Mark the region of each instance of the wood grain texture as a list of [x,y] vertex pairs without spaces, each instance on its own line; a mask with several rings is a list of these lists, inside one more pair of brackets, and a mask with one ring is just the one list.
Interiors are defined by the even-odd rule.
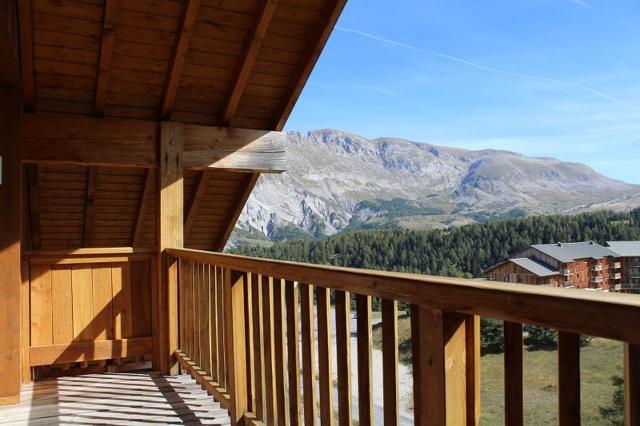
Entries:
[[475,315],[469,315],[465,317],[466,357],[466,376],[467,392],[466,396],[467,408],[467,426],[476,426],[480,424],[481,412],[481,320],[479,316]]
[[293,74],[288,88],[280,106],[274,118],[273,127],[276,130],[281,130],[284,126],[322,51],[343,9],[346,4],[346,0],[328,0],[318,20],[319,24],[309,42],[307,49]]
[[131,246],[136,247],[141,245],[143,236],[143,231],[145,223],[145,218],[148,210],[149,198],[152,196],[151,191],[153,187],[153,181],[155,178],[155,172],[152,168],[145,171],[145,178],[144,185],[138,207],[136,220],[131,241]]
[[301,425],[300,386],[300,351],[299,347],[300,343],[300,312],[298,283],[290,281],[284,281],[286,309],[287,351],[287,364],[289,415],[289,424],[294,425]]
[[505,374],[504,378],[505,382],[505,422],[510,425],[519,426],[523,425],[523,355],[522,324],[505,321],[504,326],[505,351],[504,362]]
[[383,364],[383,393],[384,421],[385,425],[397,425],[399,421],[398,363],[398,333],[397,310],[397,304],[396,300],[382,299],[382,342]]
[[152,340],[151,337],[136,338],[113,340],[78,342],[56,345],[32,346],[30,349],[30,365],[35,366],[99,360],[104,360],[116,358],[139,357],[147,355],[151,353]]
[[23,84],[23,98],[24,106],[27,111],[32,111],[35,103],[34,65],[33,16],[32,0],[19,0],[19,24],[21,52],[21,60]]
[[89,167],[87,170],[85,205],[85,209],[83,229],[83,242],[82,246],[86,247],[91,245],[93,238],[93,232],[95,209],[95,200],[97,176],[98,170],[94,167]]
[[249,173],[245,178],[245,183],[243,188],[237,196],[230,209],[223,223],[223,230],[219,232],[214,244],[214,250],[219,251],[223,250],[247,201],[253,190],[257,182],[259,175],[258,173]]
[[330,303],[330,292],[328,288],[317,287],[317,308],[318,338],[319,390],[320,412],[320,422],[322,426],[330,426],[334,424],[333,413],[333,394],[332,349]]
[[561,332],[558,335],[558,385],[559,407],[559,424],[562,426],[576,426],[581,424],[580,413],[580,348],[579,335],[571,333]]
[[359,425],[365,426],[373,424],[373,403],[372,399],[373,395],[372,382],[372,328],[371,297],[364,295],[356,295],[357,323],[358,382],[358,403],[359,415],[358,419]]
[[256,21],[252,31],[245,41],[245,46],[241,61],[236,72],[233,82],[223,106],[221,115],[222,119],[222,125],[226,126],[230,126],[239,104],[240,100],[248,81],[269,26],[269,24],[275,12],[278,5],[278,0],[266,0],[261,4],[261,8],[257,15]]
[[304,425],[317,425],[316,393],[316,373],[315,334],[314,295],[313,286],[306,284],[300,284],[301,298],[301,338],[302,348],[301,352],[302,358],[303,390],[303,399]]
[[105,0],[104,5],[104,9],[98,68],[98,74],[96,84],[94,107],[95,114],[101,116],[104,114],[107,101],[111,73],[112,55],[115,36],[115,27],[120,4],[120,0]]
[[338,424],[342,426],[350,426],[352,422],[351,373],[351,354],[350,341],[351,337],[350,326],[350,293],[336,290],[334,294],[335,300],[336,343],[338,406]]
[[229,382],[227,387],[231,396],[229,410],[233,425],[240,421],[248,409],[245,335],[244,294],[244,282],[246,275],[226,268],[224,272],[225,318],[225,330],[227,338],[226,351],[226,359],[229,376]]
[[28,190],[29,213],[31,241],[31,245],[32,249],[40,249],[42,245],[41,224],[41,215],[39,183],[39,166],[36,164],[30,164],[26,166],[26,170]]
[[2,279],[0,284],[3,300],[3,309],[0,309],[0,340],[3,346],[2,363],[8,367],[0,373],[0,403],[17,402],[20,388],[20,313],[21,259],[22,213],[20,207],[22,200],[22,176],[20,159],[22,118],[22,91],[18,74],[17,35],[14,31],[16,27],[15,2],[5,2],[0,8],[0,26],[3,30],[0,34],[0,154],[2,158],[2,183],[0,187],[0,275]]
[[184,235],[183,230],[184,221],[183,216],[183,164],[184,130],[182,124],[164,122],[161,124],[160,153],[161,160],[158,176],[159,205],[158,220],[159,250],[158,255],[161,260],[158,264],[159,268],[158,275],[161,279],[159,288],[160,302],[160,352],[161,372],[177,374],[177,365],[172,359],[172,355],[177,349],[177,261],[169,259],[163,250],[169,247],[182,247]]
[[640,347],[637,345],[625,344],[624,350],[625,386],[625,426],[636,426],[640,425]]
[[263,354],[264,350],[263,325],[263,307],[262,276],[255,274],[251,274],[250,280],[252,299],[251,311],[253,332],[253,348],[254,360],[253,364],[254,376],[254,401],[253,410],[258,420],[265,421],[264,403],[265,379],[264,377],[265,367]]
[[286,364],[286,342],[285,338],[286,334],[285,330],[286,324],[283,280],[279,278],[273,278],[273,306],[274,328],[274,348],[275,370],[275,393],[274,397],[276,401],[277,417],[278,422],[285,424],[289,424],[289,414],[286,408]]
[[270,277],[262,275],[263,325],[264,349],[265,390],[264,392],[265,410],[265,420],[267,424],[277,424],[276,392],[275,351],[274,336],[275,332],[274,327],[274,308],[273,281]]
[[[622,294],[610,293],[599,293],[553,288],[452,278],[307,264],[245,257],[241,256],[185,249],[168,249],[169,253],[186,258],[201,259],[220,265],[267,275],[274,274],[299,282],[312,282],[320,286],[372,296],[402,300],[412,304],[420,304],[427,299],[431,306],[444,310],[474,315],[488,316],[504,320],[532,324],[580,334],[602,337],[634,343],[640,343],[640,330],[632,324],[636,321],[640,322],[640,301]],[[607,322],[599,321],[603,316],[607,318]],[[473,305],[464,301],[474,300]]]
[[165,86],[161,108],[161,118],[168,119],[174,105],[177,93],[185,59],[189,48],[189,41],[191,37],[200,6],[200,0],[186,0],[184,3],[182,17],[179,26],[178,35],[177,35]]

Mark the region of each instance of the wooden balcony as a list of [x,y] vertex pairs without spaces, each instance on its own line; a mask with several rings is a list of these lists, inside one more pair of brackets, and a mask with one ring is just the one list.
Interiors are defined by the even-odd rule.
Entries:
[[[170,312],[175,312],[173,340],[176,361],[230,411],[232,423],[259,424],[333,424],[334,416],[342,426],[357,418],[360,425],[401,423],[399,406],[397,312],[398,301],[410,304],[413,362],[414,423],[421,425],[478,425],[481,417],[479,315],[504,320],[505,338],[504,403],[506,425],[523,424],[523,324],[534,324],[559,330],[558,371],[558,407],[560,425],[580,425],[580,334],[625,341],[626,423],[640,425],[640,300],[622,295],[491,282],[332,267],[251,258],[187,249],[167,249],[171,301]],[[382,298],[383,409],[375,418],[372,394],[372,297]],[[356,314],[355,329],[351,330],[352,303]],[[355,347],[351,347],[352,331],[355,335]],[[336,316],[332,322],[332,305]]]

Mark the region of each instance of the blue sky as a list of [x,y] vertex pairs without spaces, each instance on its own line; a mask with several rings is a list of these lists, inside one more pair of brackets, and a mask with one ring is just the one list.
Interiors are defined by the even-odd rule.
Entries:
[[350,0],[287,125],[287,129],[303,131],[321,128],[339,128],[369,137],[396,136],[424,142],[475,149],[486,148],[507,149],[534,156],[552,156],[565,160],[583,162],[611,177],[640,184],[640,0]]

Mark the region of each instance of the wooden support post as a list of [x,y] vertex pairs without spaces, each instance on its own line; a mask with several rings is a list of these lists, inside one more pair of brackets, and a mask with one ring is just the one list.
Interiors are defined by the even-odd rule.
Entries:
[[8,18],[3,13],[7,5],[0,6],[0,26],[3,31],[0,35],[0,154],[2,161],[0,192],[0,289],[2,296],[2,308],[0,308],[0,339],[2,346],[0,353],[0,362],[3,367],[0,371],[0,404],[17,403],[19,399],[21,375],[20,318],[21,258],[21,228],[22,216],[20,207],[22,201],[20,155],[21,140],[22,96],[18,76],[14,80],[5,73],[13,61],[17,71],[12,50],[6,50],[9,46],[4,43],[6,24],[2,18]]
[[640,426],[640,347],[636,345],[625,343],[624,354],[625,380],[625,426]]
[[158,174],[159,208],[158,218],[159,236],[159,274],[160,280],[158,288],[159,303],[155,304],[160,314],[155,316],[158,320],[159,330],[155,328],[157,340],[153,350],[159,350],[160,371],[166,374],[178,374],[178,366],[172,356],[178,348],[177,284],[178,280],[178,272],[177,261],[168,259],[167,255],[163,253],[164,249],[171,247],[183,248],[183,160],[184,132],[183,125],[179,123],[162,122],[160,132],[160,169]]
[[523,349],[522,324],[505,321],[504,326],[505,353],[504,358],[504,366],[505,374],[504,378],[505,388],[505,424],[516,426],[523,426]]
[[579,335],[574,333],[569,333],[560,331],[558,335],[558,385],[559,407],[559,424],[562,426],[579,426],[581,421],[580,414],[580,356]]
[[415,425],[467,425],[467,393],[466,337],[465,315],[414,305],[411,312],[414,371],[414,391]]
[[246,273],[224,269],[224,299],[225,333],[227,337],[226,352],[227,365],[229,376],[228,390],[230,395],[230,405],[229,409],[232,426],[241,422],[248,409],[247,375],[246,366],[246,351],[244,301],[244,297]]
[[467,414],[467,426],[476,426],[480,424],[481,406],[481,338],[480,333],[481,329],[480,316],[476,315],[468,315],[465,320],[466,328],[466,364]]

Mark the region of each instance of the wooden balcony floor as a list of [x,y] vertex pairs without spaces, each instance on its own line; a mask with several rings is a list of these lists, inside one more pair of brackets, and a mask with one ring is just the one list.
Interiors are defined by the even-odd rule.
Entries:
[[141,372],[137,373],[105,373],[56,378],[39,381],[23,386],[20,404],[0,407],[0,424],[58,425],[69,424],[97,424],[120,425],[147,424],[202,424],[225,425],[230,423],[228,412],[215,401],[189,375],[173,376],[164,376],[155,372]]

